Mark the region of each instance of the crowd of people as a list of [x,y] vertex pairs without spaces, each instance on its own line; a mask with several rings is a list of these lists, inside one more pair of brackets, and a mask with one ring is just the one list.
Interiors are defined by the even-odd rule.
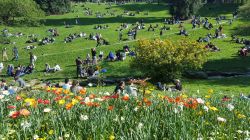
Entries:
[[[96,48],[91,49],[91,51],[84,60],[80,57],[77,57],[75,61],[76,67],[76,72],[77,78],[88,77],[96,77],[103,71],[97,68],[98,62],[102,61],[106,61],[110,62],[115,61],[122,61],[126,60],[127,56],[136,56],[135,52],[126,44],[121,50],[117,49],[116,51],[108,51],[109,53],[105,55],[102,50],[97,53]],[[161,24],[157,24],[153,25],[152,23],[146,24],[143,18],[134,23],[122,23],[117,29],[119,41],[124,41],[123,31],[126,32],[128,40],[136,40],[139,30],[145,30],[149,32],[154,32],[159,31],[160,36],[162,36],[164,31],[170,30],[170,27],[167,25],[179,24],[180,31],[179,34],[180,35],[188,36],[189,34],[185,28],[182,21],[178,17],[173,17],[169,19],[165,19]],[[20,87],[24,87],[25,83],[21,77],[27,74],[32,74],[35,70],[35,62],[37,61],[37,57],[31,52],[29,53],[30,59],[29,57],[30,62],[27,66],[19,65],[15,68],[13,64],[8,64],[6,68],[6,72],[7,76],[11,76],[18,83]],[[208,43],[205,48],[213,52],[220,51],[220,48],[213,44],[211,40],[215,38],[225,38],[226,36],[223,32],[223,27],[220,22],[225,19],[224,15],[219,17],[215,19],[215,20],[219,27],[215,29],[215,34],[213,35],[210,33],[203,37],[199,37],[198,42],[204,42]],[[78,38],[83,38],[96,41],[96,47],[103,45],[110,45],[110,42],[99,33],[90,33],[80,32],[79,34],[75,33],[70,34],[64,38],[64,42],[68,43]],[[44,45],[54,43],[56,39],[55,38],[59,36],[59,31],[55,28],[51,28],[46,31],[50,33],[50,35],[39,40],[38,35],[33,34],[28,37],[27,43],[38,43],[38,45]],[[194,16],[191,22],[193,29],[202,27],[209,30],[213,29],[214,25],[210,22],[208,18],[202,18],[199,16]],[[237,43],[245,44],[246,46],[242,48],[238,53],[242,56],[247,56],[248,52],[250,52],[250,42],[249,40],[237,38],[236,36],[232,36],[233,40]],[[162,90],[177,91],[182,91],[182,84],[178,79],[173,82],[175,86],[169,87],[165,86],[160,83],[157,84],[158,89]],[[82,88],[78,88],[79,82],[75,80],[69,85],[69,79],[65,79],[65,83],[62,87],[70,90],[75,93]],[[52,73],[63,70],[62,69],[59,64],[56,64],[51,68],[48,62],[47,64],[46,62],[44,72],[47,73]],[[122,94],[125,90],[125,82],[121,81],[116,87],[113,94]],[[135,85],[130,80],[127,92],[135,96],[137,95],[137,89]],[[24,34],[20,32],[15,34],[11,34],[7,28],[2,31],[3,36],[8,37],[13,36],[20,37],[24,35]],[[19,53],[18,49],[15,45],[12,50],[13,58],[10,60],[18,61],[19,57]],[[111,30],[108,24],[103,25],[99,24],[94,26],[94,30],[100,30],[104,29]],[[2,61],[8,61],[7,48],[2,48]],[[131,16],[135,16],[135,14],[140,14],[140,11],[133,12],[129,11],[124,11],[123,15]],[[93,15],[93,10],[85,7],[84,14],[91,16]],[[106,15],[97,11],[98,12],[95,12],[97,18],[101,18]],[[30,50],[37,48],[33,45],[30,45],[24,48]],[[0,64],[0,73],[3,73],[4,66],[2,62]],[[5,90],[6,81],[2,79],[1,85]],[[65,22],[64,21],[66,29],[72,27]],[[78,16],[74,23],[77,25],[79,24]],[[238,13],[236,12],[232,15],[236,18]],[[110,15],[113,16],[114,12],[109,12]]]

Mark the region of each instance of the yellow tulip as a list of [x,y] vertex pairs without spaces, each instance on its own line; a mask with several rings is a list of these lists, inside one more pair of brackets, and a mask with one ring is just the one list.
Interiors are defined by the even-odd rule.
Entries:
[[64,105],[65,104],[65,100],[59,100],[58,104],[59,102],[59,105]]
[[242,114],[238,114],[237,117],[240,119],[246,118],[246,116]]
[[210,97],[211,99],[211,95],[205,95],[205,98],[209,99]]
[[210,110],[214,111],[218,111],[218,109],[217,108],[212,106],[213,107],[209,107]]
[[114,140],[115,138],[114,134],[112,134],[109,136],[109,140]]
[[53,135],[54,131],[55,130],[51,130],[47,133],[49,133],[49,135]]
[[213,92],[213,89],[209,89],[208,92],[208,94],[213,94],[214,90]]
[[76,99],[72,99],[72,104],[74,105],[78,103],[79,101]]

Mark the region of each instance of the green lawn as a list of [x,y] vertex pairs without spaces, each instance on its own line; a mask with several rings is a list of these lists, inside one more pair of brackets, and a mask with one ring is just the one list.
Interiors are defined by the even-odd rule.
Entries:
[[[114,51],[122,48],[123,45],[128,44],[132,46],[136,46],[136,41],[130,41],[118,42],[118,32],[114,30],[122,23],[134,23],[143,18],[147,27],[149,23],[162,25],[165,17],[170,17],[168,10],[168,6],[163,4],[159,5],[155,4],[135,3],[137,4],[128,4],[120,6],[112,5],[111,11],[117,15],[121,14],[125,10],[133,11],[138,10],[142,11],[138,16],[138,14],[134,17],[127,16],[121,17],[115,17],[109,16],[99,19],[94,16],[85,16],[83,10],[82,4],[74,5],[72,12],[64,15],[59,15],[47,16],[45,24],[40,27],[7,27],[11,33],[21,32],[27,35],[34,34],[38,34],[40,39],[49,35],[46,31],[50,28],[57,28],[60,35],[56,40],[54,44],[43,46],[39,46],[35,43],[38,48],[32,51],[38,58],[36,65],[36,72],[33,74],[25,76],[24,79],[28,80],[36,78],[46,80],[62,81],[66,77],[75,78],[76,74],[75,62],[75,58],[79,56],[85,58],[87,53],[90,53],[90,49],[96,46],[96,42],[83,39],[77,39],[70,43],[65,44],[63,39],[71,33],[75,33],[86,32],[87,34],[92,33],[101,33],[103,37],[111,42],[111,45],[98,47],[97,50],[103,50],[106,56],[110,50]],[[231,34],[238,33],[239,35],[249,39],[250,37],[245,34],[244,30],[238,31],[239,25],[245,25],[250,23],[250,21],[237,20],[231,25],[225,23],[223,27],[224,32],[229,37],[225,39],[214,39],[212,42],[219,47],[222,51],[209,54],[209,60],[204,66],[204,70],[208,71],[245,72],[250,68],[250,61],[249,57],[242,58],[236,55],[237,52],[242,45],[231,42]],[[196,94],[197,90],[206,91],[210,88],[221,91],[224,94],[236,93],[243,92],[247,93],[250,89],[249,85],[250,81],[246,76],[245,78],[229,78],[209,80],[199,80],[183,79],[184,88],[188,91]],[[124,77],[139,76],[143,74],[129,67],[129,58],[125,62],[105,62],[100,64],[109,71],[105,75],[108,77]],[[224,15],[230,18],[237,5],[207,5],[199,11],[200,15],[208,17],[211,22],[215,23],[214,18],[219,15]],[[18,64],[27,65],[29,62],[29,52],[22,48],[28,45],[24,42],[29,39],[25,36],[24,36],[20,38],[10,37],[11,41],[16,42],[16,44],[19,49],[20,60],[16,62],[4,62],[5,66],[11,63],[17,66]],[[201,28],[201,29],[192,30],[191,25],[186,22],[184,25],[190,34],[189,39],[193,40],[197,40],[200,36],[204,37],[208,33],[214,34],[214,28],[210,31]],[[178,40],[184,38],[175,34],[179,31],[178,25],[170,25],[171,29],[170,31],[166,31],[161,39]],[[63,71],[47,75],[43,73],[45,63],[49,63],[52,67],[56,63],[62,67]],[[137,39],[152,38],[159,38],[159,30],[152,32],[147,32],[146,29],[138,32]],[[108,6],[103,4],[99,5],[90,3],[85,4],[85,7],[91,8],[94,12],[98,11],[103,13],[107,11]],[[99,24],[108,24],[111,29],[101,30],[94,30],[93,27]],[[76,25],[72,28],[64,28],[64,22],[75,24],[75,19],[79,15],[79,25]],[[8,56],[11,57],[11,50],[14,45],[4,45],[0,44],[0,48],[7,47],[8,49]],[[124,31],[124,38],[125,40],[127,31]],[[0,25],[1,30],[6,27]],[[145,12],[149,12],[149,15],[144,15]],[[114,89],[112,88],[114,87],[106,89],[109,90]]]

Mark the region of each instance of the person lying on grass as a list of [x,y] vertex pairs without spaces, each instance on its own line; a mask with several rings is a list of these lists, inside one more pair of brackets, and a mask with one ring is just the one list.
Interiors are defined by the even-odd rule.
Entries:
[[211,43],[209,43],[204,47],[207,49],[212,52],[216,52],[221,50],[216,46],[210,42]]
[[50,66],[47,62],[45,65],[45,72],[48,73],[52,72],[61,71],[62,70],[58,64],[54,64],[56,65],[52,68]]

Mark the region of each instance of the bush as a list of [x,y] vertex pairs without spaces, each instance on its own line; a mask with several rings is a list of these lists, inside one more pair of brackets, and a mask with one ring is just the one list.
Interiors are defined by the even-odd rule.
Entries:
[[157,39],[155,40],[140,40],[138,46],[135,51],[136,51],[136,57],[132,61],[131,66],[138,69],[143,72],[148,76],[158,81],[168,81],[176,78],[180,78],[183,72],[187,70],[192,70],[196,69],[201,68],[206,61],[207,52],[202,45],[196,42],[184,40],[177,42],[173,42],[166,40],[161,40]]

